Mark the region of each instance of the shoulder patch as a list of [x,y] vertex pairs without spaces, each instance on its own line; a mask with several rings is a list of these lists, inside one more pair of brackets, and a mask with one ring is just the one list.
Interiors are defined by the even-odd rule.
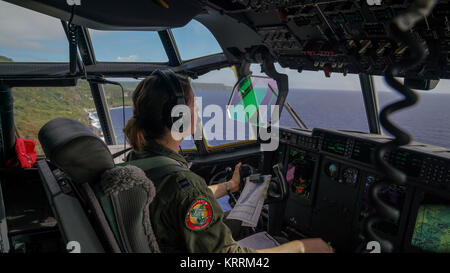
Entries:
[[191,186],[191,185],[188,179],[186,178],[183,179],[177,182],[181,188],[186,188],[190,186]]
[[203,198],[197,198],[191,205],[186,213],[185,222],[187,228],[194,231],[201,231],[209,226],[213,219],[213,209],[211,205],[207,199]]

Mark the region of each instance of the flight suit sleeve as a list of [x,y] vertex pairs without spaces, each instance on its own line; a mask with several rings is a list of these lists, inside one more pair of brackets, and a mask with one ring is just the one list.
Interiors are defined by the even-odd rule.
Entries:
[[183,179],[181,185],[189,184],[189,186],[184,186],[185,190],[181,191],[181,200],[178,212],[179,224],[181,236],[184,240],[188,252],[195,253],[256,253],[253,249],[242,247],[233,239],[231,231],[223,221],[224,214],[215,197],[202,178],[195,175]]

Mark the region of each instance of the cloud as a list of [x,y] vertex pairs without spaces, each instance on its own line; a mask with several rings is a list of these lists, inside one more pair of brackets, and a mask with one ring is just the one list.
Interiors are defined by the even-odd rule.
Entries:
[[42,14],[2,1],[0,1],[0,31],[1,35],[0,46],[2,46],[6,41],[11,40],[15,41],[13,44],[12,41],[9,45],[27,47],[29,46],[33,49],[38,49],[35,43],[42,41],[46,41],[66,39],[66,37],[59,19]]
[[[275,65],[277,72],[282,73],[288,75],[289,85],[289,89],[306,89],[343,90],[360,90],[359,80],[358,75],[349,74],[345,77],[341,74],[333,73],[330,78],[325,78],[323,71],[304,71],[300,73],[296,70],[291,69],[287,68],[282,68],[277,62]],[[252,75],[259,76],[267,76],[266,74],[261,72],[260,65],[252,64],[250,68]]]
[[[278,72],[281,73],[287,74],[289,79],[289,89],[305,89],[312,90],[316,89],[327,90],[341,90],[361,92],[361,88],[358,74],[348,74],[344,77],[342,73],[332,73],[330,78],[326,78],[323,71],[304,71],[300,73],[296,70],[283,68],[277,64],[275,66]],[[236,82],[236,78],[233,71],[229,68],[225,68],[220,70],[215,70],[201,76],[193,81],[208,83],[222,83],[229,86],[233,86]],[[395,92],[392,88],[388,86],[382,76],[374,76],[374,85],[377,92],[381,92],[386,91],[391,92]],[[449,93],[450,87],[450,80],[442,79],[436,88],[431,92],[436,93]],[[267,76],[266,74],[260,72],[260,65],[256,64],[252,64],[250,68],[252,75],[259,76]]]
[[228,86],[234,86],[237,80],[235,75],[232,69],[228,68],[224,68],[220,70],[213,70],[206,74],[201,76],[197,79],[193,80],[194,82],[209,83],[220,83],[224,84]]
[[105,36],[107,36],[111,34],[113,32],[108,31],[98,30],[93,29],[89,29],[89,32],[91,37],[95,37],[100,36],[100,37]]
[[212,35],[206,27],[199,22],[195,20],[193,20],[186,26],[190,27],[193,32],[197,35],[203,35],[207,34]]
[[354,74],[348,74],[344,76],[340,73],[332,73],[329,78],[325,77],[324,72],[322,71],[304,71],[300,73],[294,70],[286,69],[286,73],[289,77],[289,86],[295,89],[315,89],[338,90],[360,90],[360,84],[358,75]]
[[[358,75],[349,74],[345,77],[341,74],[336,73],[332,74],[330,78],[325,77],[322,71],[304,71],[300,73],[295,70],[283,68],[276,63],[276,68],[279,73],[287,74],[289,79],[289,89],[314,89],[337,90],[360,90],[360,87]],[[220,70],[215,70],[201,76],[195,81],[209,83],[222,83],[229,86],[234,86],[237,80],[233,71],[229,68],[225,68]],[[250,67],[253,76],[268,76],[264,73],[262,73],[259,64],[252,64]]]
[[140,59],[138,55],[131,55],[127,57],[122,57],[118,56],[116,60],[119,62],[135,62],[139,60]]
[[2,47],[12,49],[23,49],[33,51],[40,51],[51,52],[55,49],[47,46],[37,41],[24,40],[20,39],[12,39],[8,36],[7,35],[3,36],[4,35],[0,36],[0,47]]
[[69,45],[60,20],[49,16],[2,1],[0,1],[0,55],[5,55],[10,57],[17,61],[64,61],[68,59],[68,49]]

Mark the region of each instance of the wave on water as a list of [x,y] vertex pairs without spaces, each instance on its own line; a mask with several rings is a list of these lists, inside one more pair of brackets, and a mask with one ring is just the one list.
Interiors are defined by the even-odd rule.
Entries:
[[[124,137],[122,132],[123,124],[122,111],[123,107],[115,107],[110,109],[111,119],[115,134],[116,138],[117,144],[123,144]],[[90,124],[98,130],[98,135],[104,142],[105,140],[102,131],[101,124],[97,112],[91,112],[87,111],[89,119]],[[132,113],[132,107],[126,105],[125,109],[126,113],[126,121],[131,117]]]
[[88,114],[89,116],[90,124],[96,128],[100,130],[101,130],[101,127],[100,122],[98,116],[96,112],[89,112]]

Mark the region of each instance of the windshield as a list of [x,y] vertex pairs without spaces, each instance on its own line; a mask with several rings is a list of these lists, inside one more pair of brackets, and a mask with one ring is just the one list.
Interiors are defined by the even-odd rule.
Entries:
[[[279,72],[289,74],[289,93],[286,100],[306,124],[309,129],[318,128],[328,128],[369,132],[367,117],[358,75],[352,73],[345,76],[341,74],[332,74],[330,78],[326,78],[321,72],[306,71],[299,73],[293,70],[278,67]],[[420,98],[416,105],[392,115],[392,121],[411,134],[413,141],[450,148],[450,128],[446,122],[450,117],[450,111],[448,111],[450,80],[442,79],[436,88],[430,91],[416,90]],[[402,98],[398,93],[389,86],[381,76],[374,76],[374,87],[376,92],[380,112],[385,106]],[[289,127],[299,127],[286,109],[284,109],[280,118],[280,124]],[[388,135],[390,134],[382,128],[383,132]]]
[[235,120],[230,118],[227,114],[227,103],[232,93],[233,87],[236,83],[237,79],[235,73],[231,67],[227,67],[219,70],[213,70],[191,81],[191,85],[193,89],[196,99],[196,103],[199,108],[199,117],[201,118],[203,139],[208,148],[219,148],[229,144],[233,144],[254,139],[253,133],[244,120]]
[[[450,80],[442,79],[434,89],[430,91],[422,91],[418,90],[419,100],[417,104],[411,107],[396,113],[392,115],[392,121],[411,134],[414,141],[450,148],[450,127],[447,122],[450,118],[450,112],[448,108],[450,97],[449,91],[450,87]],[[382,77],[376,76],[374,80],[375,87],[377,91],[380,110],[387,105],[402,98],[397,92],[387,85]]]
[[276,81],[268,77],[258,76],[243,77],[235,86],[229,101],[227,109],[227,114],[229,118],[243,122],[251,122],[257,125],[263,125],[270,122],[270,111],[269,107],[276,104],[278,93],[278,87]]
[[0,0],[0,62],[4,61],[13,62],[69,62],[69,47],[66,35],[61,23],[58,19]]
[[[278,72],[289,75],[289,91],[286,101],[295,111],[309,129],[318,128],[325,128],[369,132],[367,119],[359,77],[355,74],[349,74],[345,76],[341,74],[333,74],[328,79],[322,72],[304,71],[300,73],[294,70],[281,68],[277,63],[276,67]],[[413,141],[450,148],[450,128],[446,122],[450,117],[450,111],[448,111],[450,80],[442,79],[436,88],[430,91],[417,91],[420,98],[418,103],[412,107],[392,115],[392,120],[412,135]],[[380,112],[385,106],[402,98],[397,92],[387,85],[383,77],[373,76],[376,93]],[[280,116],[280,125],[289,127],[298,128],[298,124],[287,110],[286,104]],[[259,72],[259,65],[251,65],[253,75],[266,75]],[[382,129],[385,134],[390,134]]]
[[[367,132],[369,131],[359,79],[358,75],[351,74],[344,76],[341,74],[332,74],[330,78],[326,78],[322,72],[305,71],[300,73],[295,70],[287,69],[283,68],[276,64],[276,68],[279,73],[287,74],[289,78],[289,92],[285,103],[289,104],[309,129],[316,128],[326,128],[352,130]],[[287,110],[286,104],[281,113],[279,124],[283,126],[298,128],[298,123]],[[260,72],[259,65],[252,65],[251,68],[253,75],[266,75]]]
[[166,54],[162,43],[156,31],[145,32],[141,31],[108,31],[94,30],[90,29],[90,34],[95,54],[96,60],[99,62],[167,62],[168,58]]

